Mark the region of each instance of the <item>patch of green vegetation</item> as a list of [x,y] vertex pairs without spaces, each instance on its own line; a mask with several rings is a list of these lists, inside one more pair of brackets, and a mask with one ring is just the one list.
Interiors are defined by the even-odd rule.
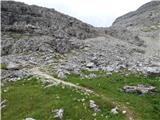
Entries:
[[65,58],[64,57],[62,54],[56,53],[54,58],[58,60]]
[[0,69],[7,69],[7,65],[3,63],[0,64]]
[[150,32],[154,30],[158,30],[160,27],[160,23],[155,23],[157,24],[153,24],[152,26],[145,27],[141,30],[144,32]]
[[[112,101],[116,101],[126,106],[135,112],[134,113],[134,114],[137,119],[138,120],[156,120],[160,119],[160,77],[148,77],[141,75],[130,74],[127,76],[124,75],[119,73],[114,73],[110,76],[107,77],[105,72],[99,72],[93,72],[99,76],[96,78],[88,79],[90,78],[81,79],[79,75],[73,75],[73,74],[68,76],[68,81],[91,89],[99,94],[104,96],[111,99],[109,100]],[[126,93],[123,91],[122,90],[123,86],[128,85],[136,85],[138,84],[142,84],[155,86],[156,88],[156,92],[152,93],[145,94],[141,95],[137,94]],[[83,74],[88,74],[91,72],[83,71]]]
[[8,32],[10,33],[6,33],[15,40],[18,40],[24,38],[22,39],[27,39],[31,36],[21,33],[20,33]]
[[[35,78],[26,78],[26,79],[15,82],[8,83],[6,86],[2,87],[2,100],[7,100],[6,105],[6,107],[2,109],[2,119],[5,120],[21,120],[28,117],[31,117],[37,120],[54,120],[54,118],[55,113],[51,112],[56,109],[63,108],[64,110],[64,120],[95,120],[93,119],[100,120],[124,120],[125,116],[121,114],[115,115],[111,115],[110,111],[113,106],[104,100],[97,96],[84,94],[84,93],[73,89],[61,86],[53,86],[48,88],[44,88],[44,86],[40,81]],[[89,100],[94,100],[100,107],[101,111],[96,114],[98,115],[94,116],[93,115],[93,110],[89,108]],[[84,102],[80,101],[85,98]]]

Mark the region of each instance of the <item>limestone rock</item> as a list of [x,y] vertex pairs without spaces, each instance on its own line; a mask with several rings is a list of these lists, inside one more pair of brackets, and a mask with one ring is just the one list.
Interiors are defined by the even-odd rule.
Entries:
[[26,118],[23,120],[34,120],[36,119],[30,118]]
[[58,109],[54,110],[55,114],[54,118],[59,118],[61,120],[63,119],[64,111],[64,109],[62,108],[60,109]]
[[21,66],[20,65],[16,63],[11,62],[7,65],[7,69],[10,70],[19,70]]
[[91,78],[96,78],[98,76],[96,74],[92,73],[91,72],[88,76],[88,78],[93,79]]
[[94,63],[90,62],[91,63],[87,63],[86,66],[86,67],[91,68],[95,67],[94,66]]
[[123,87],[123,90],[127,93],[139,93],[143,94],[151,92],[155,90],[155,87],[153,86],[149,86],[141,84],[136,85],[138,86],[128,86],[128,85]]
[[2,109],[6,107],[6,104],[4,104],[8,101],[6,100],[4,100],[0,102],[0,109]]
[[149,75],[160,75],[160,67],[159,66],[157,67],[146,67],[144,68],[144,72],[145,72]]
[[119,112],[118,111],[118,107],[114,107],[116,108],[111,109],[111,113],[114,114],[118,114]]
[[92,100],[88,101],[91,103],[89,104],[91,109],[95,110],[93,111],[95,112],[99,112],[100,111],[99,106],[95,103],[96,102]]

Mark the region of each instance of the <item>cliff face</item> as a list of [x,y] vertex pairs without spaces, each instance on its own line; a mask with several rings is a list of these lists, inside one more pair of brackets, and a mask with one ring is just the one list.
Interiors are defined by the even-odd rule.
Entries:
[[142,6],[135,11],[128,13],[116,19],[113,24],[110,28],[106,30],[106,34],[108,34],[121,40],[123,40],[132,44],[134,44],[138,46],[146,46],[148,45],[148,41],[152,44],[150,40],[152,39],[154,44],[154,39],[155,41],[155,42],[159,43],[160,24],[160,1],[153,1],[148,3],[147,3]]
[[1,3],[2,7],[1,8],[2,12],[1,16],[2,22],[2,55],[13,54],[32,51],[34,52],[38,51],[43,52],[58,52],[63,53],[67,52],[75,46],[70,45],[72,44],[69,40],[72,38],[80,39],[84,39],[94,37],[96,36],[96,32],[93,26],[87,24],[72,17],[63,14],[58,12],[53,9],[48,9],[43,7],[33,6],[28,5],[20,2],[8,1],[2,1]]
[[65,35],[76,37],[80,39],[84,39],[89,37],[93,37],[95,33],[95,32],[92,26],[85,23],[67,15],[60,13],[53,9],[50,9],[42,7],[35,6],[31,5],[32,6],[23,3],[11,1],[2,1],[2,9],[1,7],[2,13],[2,31],[20,32],[23,33],[29,32],[30,34],[35,33],[45,35],[51,34],[52,35],[57,34],[57,32],[64,32],[67,34]]
[[114,23],[113,22],[113,26],[117,26],[130,27],[138,27],[138,28],[151,26],[152,25],[160,23],[160,1],[153,1],[148,3],[147,3],[142,6],[135,11],[128,13],[127,14],[120,17],[116,19]]

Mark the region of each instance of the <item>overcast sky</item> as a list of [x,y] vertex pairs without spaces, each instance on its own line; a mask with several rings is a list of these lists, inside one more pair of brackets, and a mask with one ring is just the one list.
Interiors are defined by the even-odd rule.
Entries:
[[135,10],[142,5],[150,1],[151,0],[18,0],[16,1],[21,1],[26,3],[32,5],[32,4],[50,8],[52,8],[56,9],[56,10],[69,15],[77,18],[87,23],[91,24],[95,26],[102,27],[110,26],[116,18],[124,14]]

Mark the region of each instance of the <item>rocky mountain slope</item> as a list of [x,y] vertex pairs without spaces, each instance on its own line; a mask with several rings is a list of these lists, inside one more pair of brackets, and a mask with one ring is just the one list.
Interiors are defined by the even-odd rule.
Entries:
[[145,27],[156,24],[160,22],[160,15],[159,13],[160,5],[159,1],[154,1],[147,3],[142,6],[135,11],[128,13],[127,14],[120,17],[116,19],[114,23],[113,22],[113,26],[122,26],[123,24],[123,27],[129,27],[133,29],[135,27],[136,27],[140,28]]
[[94,38],[88,39],[81,41],[84,45],[84,48],[78,51],[73,55],[67,57],[62,66],[62,63],[59,68],[63,70],[66,69],[70,70],[72,67],[72,70],[76,69],[76,72],[81,69],[96,70],[118,71],[122,69],[125,69],[133,71],[140,71],[146,74],[147,73],[152,74],[154,73],[159,74],[160,70],[160,11],[160,1],[154,1],[147,3],[141,7],[134,11],[118,18],[117,18],[113,24],[110,28],[102,28],[104,29],[99,28],[98,31],[101,31],[101,35]]
[[[49,9],[41,7],[35,6],[30,6],[23,3],[11,1],[2,1],[2,9],[1,7],[2,13],[2,31],[4,36],[1,38],[5,38],[2,42],[2,55],[20,53],[22,52],[20,51],[27,52],[30,50],[33,52],[34,51],[47,51],[47,52],[56,50],[58,52],[62,53],[67,52],[72,48],[71,44],[68,40],[72,37],[75,37],[79,39],[83,39],[93,37],[95,37],[96,33],[93,27],[76,19],[63,14],[58,12],[53,9]],[[13,39],[11,44],[9,44],[7,39],[11,39]],[[31,39],[27,40],[26,36],[30,36]],[[20,36],[16,35],[18,34],[22,34]],[[17,37],[16,39],[12,37]],[[35,39],[37,38],[38,40]],[[40,43],[39,45],[37,44]]]
[[11,1],[1,1],[2,9],[1,15],[2,19],[2,38],[1,42],[2,48],[1,65],[5,66],[2,71],[2,79],[22,77],[26,75],[30,75],[32,73],[28,73],[28,69],[35,67],[40,67],[49,72],[57,74],[59,76],[64,77],[68,73],[72,72],[77,73],[82,69],[93,70],[120,71],[118,70],[126,69],[132,71],[139,71],[145,73],[149,73],[160,74],[160,1],[153,1],[144,5],[137,10],[116,19],[116,20],[110,28],[96,28],[83,22],[71,17],[58,12],[55,10],[31,5],[27,5],[23,3]]
[[116,19],[112,26],[107,32],[113,36],[119,38],[119,39],[128,41],[133,44],[135,44],[139,46],[143,46],[147,44],[148,45],[146,42],[149,40],[144,40],[150,37],[150,39],[157,39],[158,43],[159,36],[160,30],[159,32],[160,24],[160,12],[159,14],[160,8],[160,2],[158,1],[153,1],[148,3],[147,3],[139,8],[135,11],[128,13],[127,14]]

